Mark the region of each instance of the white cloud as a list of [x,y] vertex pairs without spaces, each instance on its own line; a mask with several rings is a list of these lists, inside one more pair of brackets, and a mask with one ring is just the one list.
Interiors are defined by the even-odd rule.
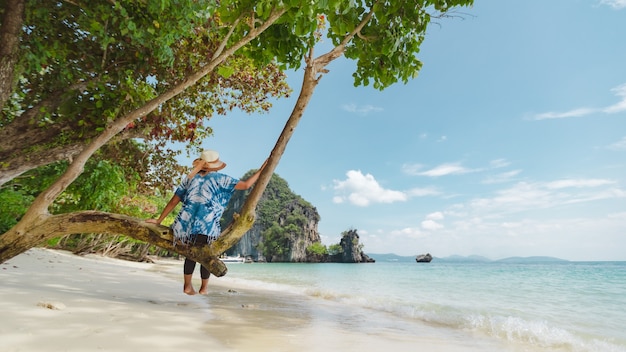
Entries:
[[[423,170],[425,165],[419,164],[411,164],[407,163],[402,166],[402,171],[408,175],[419,176],[437,177],[456,174],[464,174],[478,172],[493,169],[503,168],[509,166],[511,163],[505,159],[494,159],[489,162],[489,166],[484,168],[470,169],[463,166],[459,163],[445,163],[428,170]],[[521,170],[514,170],[494,176],[492,176],[482,183],[499,183],[504,182],[521,172]]]
[[414,197],[432,196],[441,194],[442,193],[433,188],[414,188],[405,192],[408,196],[412,197],[416,196]]
[[611,91],[615,92],[616,95],[622,98],[622,100],[615,104],[610,106],[603,109],[604,112],[609,114],[614,113],[618,113],[624,111],[626,111],[626,84],[623,84],[619,86],[612,89]]
[[437,230],[443,228],[444,226],[440,224],[433,220],[423,220],[421,224],[422,228],[426,229],[427,230]]
[[474,213],[488,214],[495,217],[505,213],[511,213],[552,208],[568,204],[580,203],[606,199],[613,199],[626,198],[626,191],[614,187],[617,182],[601,179],[566,179],[549,182],[537,183],[520,182],[509,188],[498,191],[492,198],[477,198],[468,202],[470,208]]
[[597,109],[587,108],[578,108],[569,111],[563,112],[548,112],[535,115],[533,119],[536,120],[552,119],[556,119],[574,117],[579,117],[583,116],[588,115],[597,111]]
[[601,179],[565,179],[563,180],[554,181],[546,184],[546,188],[551,189],[557,189],[574,187],[578,188],[589,187],[597,187],[605,185],[615,184],[615,182],[613,181]]
[[436,177],[454,174],[464,174],[469,173],[474,171],[466,168],[457,163],[448,163],[446,164],[442,164],[432,169],[422,172],[417,173],[417,175]]
[[613,8],[618,10],[621,9],[626,8],[626,0],[600,0],[600,4],[603,5],[607,5]]
[[346,104],[342,106],[342,109],[348,112],[352,113],[356,113],[360,115],[366,115],[372,112],[378,112],[383,111],[383,109],[379,107],[377,107],[370,105],[357,106],[356,104]]
[[402,171],[407,174],[415,176],[420,174],[420,171],[423,167],[423,165],[419,164],[407,164],[409,163],[402,165]]
[[395,230],[390,232],[390,235],[394,237],[410,238],[414,239],[421,238],[426,236],[426,234],[422,232],[419,228],[414,228],[408,227],[399,230]]
[[412,197],[436,196],[441,193],[435,189],[430,187],[422,188],[415,188],[404,191],[400,191],[383,188],[371,174],[364,174],[359,170],[351,170],[346,173],[347,178],[344,180],[333,180],[334,185],[333,188],[336,194],[333,198],[333,202],[338,204],[346,202],[346,201],[358,206],[367,206],[373,203],[389,203],[405,201]]
[[434,212],[427,215],[425,220],[421,222],[421,227],[426,230],[436,230],[444,228],[444,226],[438,222],[444,219],[444,214],[441,212]]
[[[549,112],[537,114],[531,118],[534,120],[555,119],[586,116],[590,114],[600,112],[608,114],[612,114],[626,111],[626,84],[623,84],[612,89],[611,90],[616,96],[621,98],[617,103],[603,108],[577,108],[563,112]],[[624,3],[626,0],[612,1],[615,3]]]
[[520,173],[521,173],[521,170],[513,170],[507,172],[501,173],[494,175],[488,176],[484,181],[483,179],[482,183],[487,184],[492,184],[508,182]]
[[607,148],[611,150],[626,150],[626,137],[623,137],[622,139],[617,142],[610,144]]
[[493,168],[500,168],[505,167],[510,165],[510,161],[509,163],[506,159],[497,159],[490,161],[490,166]]
[[443,220],[444,218],[444,214],[441,212],[433,212],[435,213],[431,213],[426,216],[426,219],[431,220]]
[[346,173],[347,179],[342,181],[334,180],[334,190],[341,194],[334,197],[334,203],[341,203],[346,200],[355,205],[360,206],[367,206],[371,203],[391,203],[399,201],[407,201],[408,195],[400,191],[385,189],[379,184],[371,174],[364,175],[360,170],[351,170]]

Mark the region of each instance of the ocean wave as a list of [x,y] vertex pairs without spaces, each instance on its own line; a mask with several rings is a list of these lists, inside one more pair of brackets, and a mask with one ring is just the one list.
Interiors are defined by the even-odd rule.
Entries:
[[299,292],[318,299],[339,303],[343,305],[349,304],[363,308],[387,313],[402,319],[407,319],[431,325],[466,331],[499,339],[511,344],[527,346],[534,351],[591,352],[626,352],[624,345],[618,342],[603,340],[599,337],[586,335],[579,332],[573,332],[552,325],[546,321],[529,320],[515,316],[499,316],[477,313],[451,306],[431,303],[424,303],[419,306],[365,295],[340,293],[331,290],[316,288],[310,288]]

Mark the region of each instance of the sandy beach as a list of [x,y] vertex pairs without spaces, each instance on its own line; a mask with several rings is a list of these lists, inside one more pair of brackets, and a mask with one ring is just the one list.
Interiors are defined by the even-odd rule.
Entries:
[[34,248],[0,265],[0,351],[170,351],[184,349],[199,349],[217,351],[372,351],[422,349],[433,351],[495,351],[499,349],[488,340],[482,343],[463,335],[453,336],[434,327],[408,328],[400,321],[391,325],[378,323],[390,319],[377,319],[376,313],[331,306],[323,300],[275,291],[252,290],[226,277],[211,278],[209,295],[188,296],[182,293],[181,261],[160,261],[155,264],[130,262],[95,256],[79,257],[67,252]]

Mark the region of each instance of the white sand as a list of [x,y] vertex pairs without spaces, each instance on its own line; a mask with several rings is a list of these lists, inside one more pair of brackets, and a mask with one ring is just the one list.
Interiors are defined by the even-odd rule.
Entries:
[[271,352],[278,351],[402,351],[419,349],[437,352],[502,351],[501,347],[467,338],[463,333],[457,336],[433,327],[409,328],[401,322],[389,323],[391,319],[380,319],[371,312],[356,311],[327,304],[322,300],[279,292],[253,290],[236,285],[227,275],[221,278],[211,277],[209,295],[188,296],[182,293],[182,261],[161,261],[157,264],[135,263],[95,256],[79,257],[66,252],[41,249],[33,249],[0,265],[0,352],[19,351],[172,351],[186,349],[213,351]]
[[220,346],[209,338],[203,330],[203,323],[211,317],[207,301],[199,296],[182,295],[180,282],[148,270],[152,268],[151,264],[120,261],[99,257],[82,258],[65,252],[37,249],[32,249],[0,265],[0,351],[171,351],[184,348],[218,350]]

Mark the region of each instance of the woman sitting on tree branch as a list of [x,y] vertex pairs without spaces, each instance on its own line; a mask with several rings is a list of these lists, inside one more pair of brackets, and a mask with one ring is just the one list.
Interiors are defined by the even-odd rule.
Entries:
[[[221,234],[220,219],[234,191],[249,189],[257,180],[267,161],[247,180],[240,180],[227,175],[216,172],[225,168],[226,164],[219,159],[219,152],[211,150],[206,150],[201,153],[200,158],[193,160],[193,169],[177,188],[174,195],[167,204],[158,219],[149,219],[145,222],[160,224],[179,202],[182,202],[182,207],[172,226],[175,242],[179,242],[187,245],[204,242],[208,245],[214,241]],[[184,285],[183,292],[189,295],[197,294],[192,285],[192,276],[197,262],[186,257],[184,265]],[[210,273],[206,266],[201,266],[201,280],[200,294],[208,294],[207,289]]]

